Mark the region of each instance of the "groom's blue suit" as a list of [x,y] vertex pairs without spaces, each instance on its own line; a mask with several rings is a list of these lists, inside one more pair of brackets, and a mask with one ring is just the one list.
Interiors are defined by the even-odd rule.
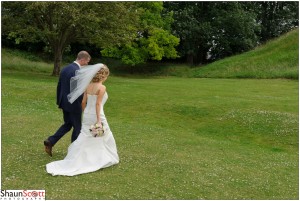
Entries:
[[77,138],[80,132],[81,128],[81,119],[82,109],[81,104],[83,96],[82,95],[76,100],[71,104],[68,101],[67,95],[70,93],[70,80],[74,75],[75,77],[75,71],[80,69],[80,67],[75,62],[71,64],[70,64],[62,69],[59,79],[57,87],[57,103],[58,107],[62,109],[63,111],[64,124],[60,127],[54,135],[49,137],[48,139],[50,142],[52,146],[54,146],[58,140],[66,134],[73,126],[73,131],[71,139],[71,142],[75,141]]

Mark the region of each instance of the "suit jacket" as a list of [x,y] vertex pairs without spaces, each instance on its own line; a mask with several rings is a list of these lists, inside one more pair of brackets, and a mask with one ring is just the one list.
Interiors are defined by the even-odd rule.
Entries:
[[59,79],[57,87],[57,106],[65,111],[75,113],[82,113],[82,109],[81,104],[83,96],[82,94],[77,100],[75,100],[72,104],[68,102],[68,100],[67,96],[70,92],[70,81],[71,77],[75,76],[75,71],[80,69],[80,67],[75,63],[73,63],[68,65],[61,70]]

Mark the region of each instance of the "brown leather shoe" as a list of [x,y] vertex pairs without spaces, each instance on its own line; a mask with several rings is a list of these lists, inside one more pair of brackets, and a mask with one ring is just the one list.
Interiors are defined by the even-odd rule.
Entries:
[[44,143],[45,147],[45,151],[48,155],[52,157],[52,145],[49,140],[45,140]]

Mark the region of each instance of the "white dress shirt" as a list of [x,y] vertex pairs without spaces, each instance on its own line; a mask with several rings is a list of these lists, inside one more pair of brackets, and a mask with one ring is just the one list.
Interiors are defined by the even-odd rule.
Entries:
[[76,63],[79,67],[80,69],[81,67],[81,65],[76,61],[73,62]]

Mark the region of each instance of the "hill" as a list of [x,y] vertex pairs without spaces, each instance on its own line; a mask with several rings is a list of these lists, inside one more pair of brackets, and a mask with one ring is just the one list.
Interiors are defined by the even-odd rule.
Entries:
[[189,73],[189,77],[196,77],[219,78],[279,78],[298,79],[299,43],[299,28],[289,32],[260,46],[253,50],[245,53],[220,60],[204,66],[192,69]]
[[[295,29],[248,52],[223,59],[201,67],[191,68],[189,66],[180,64],[170,64],[154,62],[134,67],[125,66],[116,61],[110,60],[106,58],[100,58],[102,62],[108,64],[113,74],[122,76],[136,74],[144,76],[171,76],[182,77],[205,78],[246,78],[269,79],[275,78],[298,79],[299,67],[299,29]],[[53,64],[44,61],[37,55],[28,52],[24,52],[2,48],[1,57],[2,55],[2,70],[6,70],[34,72],[46,73],[50,74],[52,72]],[[68,63],[70,59],[65,59],[64,64]],[[93,58],[93,61],[99,60],[99,58]]]
[[1,51],[1,70],[4,71],[8,71],[6,70],[13,71],[29,72],[42,73],[46,73],[50,75],[53,69],[53,64],[48,62],[47,62],[37,55],[33,54],[33,53],[12,49],[2,48]]

